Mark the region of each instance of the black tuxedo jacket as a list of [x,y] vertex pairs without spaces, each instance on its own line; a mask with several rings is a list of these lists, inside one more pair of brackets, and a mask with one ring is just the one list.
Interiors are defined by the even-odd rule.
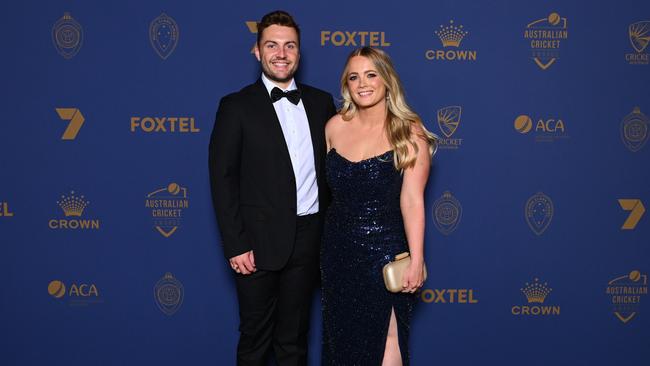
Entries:
[[[212,197],[226,258],[230,258],[250,250],[254,250],[256,266],[263,270],[279,270],[287,261],[293,250],[296,227],[296,184],[289,153],[279,121],[269,95],[262,81],[258,78],[257,82],[221,99],[211,137],[209,149],[209,163]],[[336,112],[332,96],[324,91],[302,84],[297,84],[308,118],[314,154],[317,180],[319,191],[319,208],[322,213],[327,206],[329,194],[326,186],[324,160],[326,152],[324,129],[326,123]]]

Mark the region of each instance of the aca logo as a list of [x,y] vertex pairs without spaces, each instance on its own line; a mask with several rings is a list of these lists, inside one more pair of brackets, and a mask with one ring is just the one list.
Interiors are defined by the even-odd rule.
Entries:
[[141,131],[147,133],[197,133],[201,130],[195,126],[195,121],[194,117],[142,117],[137,116],[131,117],[130,124],[130,129],[132,133]]
[[560,311],[561,309],[559,305],[544,305],[548,296],[553,291],[546,282],[543,283],[536,277],[532,283],[526,282],[524,287],[520,289],[527,301],[527,305],[513,305],[511,308],[512,315],[519,316],[553,316],[560,315]]
[[647,281],[647,274],[642,274],[637,270],[632,270],[629,274],[617,277],[608,282],[606,292],[611,298],[612,310],[615,316],[623,323],[628,323],[639,311],[640,307],[641,297],[648,294]]
[[633,111],[622,119],[620,131],[622,140],[625,146],[632,152],[636,152],[642,149],[648,140],[648,125],[650,121],[647,116],[642,113],[639,107],[634,107]]
[[59,116],[61,120],[69,121],[68,125],[61,138],[63,140],[74,140],[85,121],[83,116],[79,109],[75,108],[56,108],[56,111]]
[[537,192],[526,201],[524,214],[526,221],[533,232],[538,236],[543,234],[549,226],[554,214],[554,208],[552,200],[548,196],[541,192]]
[[387,47],[391,45],[391,43],[387,41],[385,32],[381,31],[333,31],[325,30],[320,32],[320,42],[321,46],[332,45],[336,47],[344,46],[361,47],[365,46],[378,47]]
[[535,118],[536,122],[528,115],[520,115],[514,119],[514,129],[521,134],[525,135],[526,134],[533,133],[535,137],[535,142],[551,142],[568,139],[569,137],[567,130],[565,121],[560,118]]
[[10,210],[8,202],[4,202],[0,201],[0,217],[13,217],[14,215],[14,213]]
[[166,187],[158,189],[148,194],[145,203],[145,207],[150,210],[155,229],[162,235],[167,238],[174,234],[182,222],[183,216],[183,210],[189,208],[189,202],[187,188],[181,186],[176,183],[171,183]]
[[80,24],[67,12],[65,12],[62,18],[59,19],[54,25],[52,29],[52,39],[55,48],[60,55],[66,59],[70,59],[78,53],[83,43],[83,30]]
[[437,117],[438,125],[444,137],[437,140],[438,148],[445,149],[458,149],[462,145],[463,139],[461,138],[455,138],[452,136],[456,133],[461,121],[462,106],[448,106],[437,110]]
[[100,223],[99,219],[82,219],[85,209],[90,205],[90,201],[87,201],[83,195],[80,196],[76,195],[74,191],[71,191],[69,196],[62,195],[60,200],[57,203],[63,212],[65,218],[60,218],[50,219],[47,226],[51,229],[60,230],[98,230],[100,227]]
[[460,48],[461,43],[465,37],[470,33],[463,28],[463,24],[458,26],[454,24],[454,20],[450,20],[448,25],[440,25],[439,29],[434,32],[441,42],[443,49],[431,49],[425,51],[425,59],[433,61],[476,61],[477,51],[473,50],[467,50]]
[[172,54],[179,42],[179,29],[175,20],[163,12],[163,13],[151,21],[149,28],[149,36],[150,42],[154,50],[159,56],[163,60],[167,59]]
[[475,296],[473,288],[459,288],[457,289],[425,289],[421,291],[420,296],[421,301],[425,303],[447,304],[448,303],[475,304],[479,302]]
[[442,196],[435,201],[433,205],[433,211],[434,223],[437,229],[444,235],[450,235],[457,228],[462,216],[462,206],[458,200],[448,191],[445,191]]
[[59,280],[53,280],[48,285],[48,294],[53,298],[61,300],[67,300],[68,305],[73,306],[87,306],[92,304],[103,303],[103,299],[100,295],[97,285],[92,283],[70,283],[68,286],[63,282]]
[[559,57],[560,53],[561,41],[568,39],[567,23],[567,19],[561,16],[557,13],[553,11],[548,17],[536,20],[528,24],[524,31],[524,39],[528,40],[531,51],[531,56],[535,63],[543,70],[548,69]]
[[649,54],[644,52],[650,40],[650,21],[640,21],[630,25],[628,28],[629,38],[631,44],[636,53],[629,53],[625,55],[626,60],[629,64],[636,65],[649,65]]
[[168,272],[154,285],[154,299],[159,309],[166,315],[171,316],[179,310],[182,304],[184,295],[184,289],[182,284],[172,274]]
[[643,204],[640,199],[619,199],[618,201],[621,208],[626,211],[630,211],[629,215],[623,224],[621,228],[623,230],[631,230],[635,228],[645,212],[645,208]]

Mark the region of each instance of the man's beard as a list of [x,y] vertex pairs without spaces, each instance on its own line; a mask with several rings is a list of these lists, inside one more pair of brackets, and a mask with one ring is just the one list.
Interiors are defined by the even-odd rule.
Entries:
[[293,77],[293,73],[289,75],[285,78],[278,78],[273,75],[269,73],[263,68],[263,72],[266,77],[270,80],[276,82],[282,83],[289,82]]
[[294,76],[297,70],[297,64],[296,67],[284,78],[279,78],[271,73],[267,68],[267,67],[263,62],[262,65],[262,70],[264,75],[270,80],[275,82],[282,83],[289,82]]

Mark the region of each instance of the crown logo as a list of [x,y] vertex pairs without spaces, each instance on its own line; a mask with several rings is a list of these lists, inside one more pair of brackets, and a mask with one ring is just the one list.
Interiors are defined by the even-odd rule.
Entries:
[[57,204],[63,209],[65,217],[74,216],[78,217],[82,215],[84,210],[91,202],[85,200],[83,195],[79,196],[75,195],[74,191],[71,191],[70,196],[61,195],[61,201],[57,201]]
[[447,26],[440,25],[440,30],[434,32],[440,39],[442,41],[443,47],[459,47],[462,40],[469,32],[463,30],[463,25],[455,26],[453,20],[450,20],[449,25]]
[[542,284],[536,277],[531,285],[527,282],[525,287],[521,289],[528,301],[528,303],[543,303],[548,295],[552,290],[552,289],[548,287],[546,282]]

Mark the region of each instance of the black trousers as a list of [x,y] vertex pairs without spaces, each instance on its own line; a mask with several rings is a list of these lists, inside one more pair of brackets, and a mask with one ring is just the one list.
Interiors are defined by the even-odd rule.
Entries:
[[273,349],[278,366],[307,365],[307,335],[309,328],[310,312],[313,293],[319,277],[319,259],[322,222],[320,215],[316,214],[297,218],[296,234],[293,253],[284,268],[278,271],[268,271],[260,269],[249,275],[236,274],[236,285],[239,303],[240,325],[240,337],[237,350],[237,364],[244,366],[255,365],[266,366],[269,353]]

